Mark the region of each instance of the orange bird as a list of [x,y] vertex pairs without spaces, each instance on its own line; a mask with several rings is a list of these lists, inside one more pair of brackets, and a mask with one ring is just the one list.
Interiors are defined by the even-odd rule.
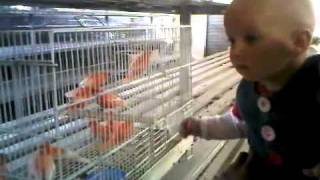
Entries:
[[88,87],[79,87],[74,89],[70,91],[69,91],[66,93],[65,94],[66,97],[72,99],[72,100],[77,99],[83,99],[91,97],[91,96],[96,94],[100,92],[100,90],[92,89]]
[[128,67],[128,72],[126,78],[123,79],[123,83],[124,81],[125,83],[131,80],[134,80],[136,77],[141,75],[148,67],[150,63],[151,55],[153,51],[149,50],[149,51],[146,50],[144,51],[138,55],[136,55],[132,56],[132,59]]
[[81,86],[65,93],[65,96],[68,98],[87,98],[100,92],[101,92],[100,86],[101,86],[105,83],[106,79],[107,81],[108,73],[104,72],[96,72],[98,73],[94,73],[87,76],[78,84]]
[[89,125],[90,127],[91,132],[94,138],[100,141],[98,145],[97,146],[99,150],[105,150],[109,148],[126,140],[133,132],[133,122],[127,121],[122,120],[122,121],[115,120],[111,120],[102,122],[98,122],[94,119],[90,119]]
[[79,102],[94,95],[100,92],[102,92],[98,89],[92,89],[88,87],[80,87],[75,89],[74,89],[66,93],[65,96],[68,98],[70,98],[72,103],[77,103],[71,106],[70,106],[68,110],[72,112],[78,109],[82,109],[86,106],[86,102]]
[[98,72],[87,75],[79,84],[81,86],[65,93],[66,98],[70,98],[72,103],[76,103],[76,104],[69,107],[69,111],[75,111],[75,110],[84,108],[87,104],[85,102],[77,103],[78,102],[85,99],[97,94],[97,93],[101,92],[100,86],[104,85],[107,80],[108,76],[108,72]]
[[8,173],[7,162],[7,157],[5,155],[1,154],[0,155],[0,180],[6,180],[6,176],[4,176]]
[[39,147],[39,148],[28,162],[28,166],[29,178],[35,180],[50,180],[54,179],[56,167],[55,165],[55,161],[59,156],[71,158],[75,158],[82,162],[88,163],[90,161],[86,159],[81,157],[75,153],[64,149],[59,147],[53,146],[48,143],[44,143],[44,144]]
[[104,142],[109,140],[109,137],[111,137],[112,129],[112,121],[106,122],[99,122],[92,120],[94,121],[90,121],[89,124],[91,131],[92,134],[94,138],[101,140]]
[[108,78],[109,74],[110,73],[104,72],[97,72],[90,74],[83,79],[80,83],[79,85],[82,87],[88,87],[88,88],[97,90],[98,89],[103,85],[104,85]]
[[102,107],[107,109],[110,108],[126,107],[127,105],[126,101],[124,100],[116,94],[114,93],[107,93],[103,95],[98,97],[97,100],[97,104],[98,104]]

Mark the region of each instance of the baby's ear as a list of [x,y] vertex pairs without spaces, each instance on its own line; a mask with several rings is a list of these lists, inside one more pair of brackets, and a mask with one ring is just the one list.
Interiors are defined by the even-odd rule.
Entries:
[[312,37],[312,36],[311,32],[307,30],[300,30],[293,33],[293,42],[294,48],[296,53],[299,54],[305,53],[308,49],[310,45]]

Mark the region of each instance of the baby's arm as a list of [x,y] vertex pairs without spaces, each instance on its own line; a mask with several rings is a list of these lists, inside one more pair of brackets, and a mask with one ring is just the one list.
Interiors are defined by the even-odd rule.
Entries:
[[183,137],[190,135],[200,136],[201,138],[210,139],[231,139],[247,137],[246,136],[247,129],[244,121],[239,120],[240,116],[237,110],[236,106],[234,106],[233,109],[221,116],[204,117],[200,119],[190,118],[183,121],[181,126],[180,133]]
[[201,118],[200,125],[201,133],[201,137],[209,140],[212,139],[229,139],[242,138],[246,137],[247,132],[246,134],[247,129],[244,121],[239,120],[232,112],[233,111],[229,111],[224,114],[220,116],[219,115],[212,117],[205,117]]

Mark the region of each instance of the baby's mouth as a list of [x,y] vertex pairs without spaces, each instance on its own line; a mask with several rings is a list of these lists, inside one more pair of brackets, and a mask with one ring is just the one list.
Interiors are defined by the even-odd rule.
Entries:
[[237,64],[239,65],[234,65],[235,68],[241,70],[249,69],[247,68],[249,67],[245,65],[241,65]]

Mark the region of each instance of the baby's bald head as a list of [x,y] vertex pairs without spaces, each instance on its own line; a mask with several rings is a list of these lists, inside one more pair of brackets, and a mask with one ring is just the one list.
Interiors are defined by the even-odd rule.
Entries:
[[281,35],[290,34],[297,31],[308,31],[312,36],[314,29],[315,23],[315,19],[312,4],[309,0],[234,0],[227,10],[226,14],[227,18],[231,15],[240,16],[237,18],[248,16],[256,22],[255,26],[259,27],[266,32],[271,33],[275,33]]
[[239,73],[249,80],[265,82],[276,82],[281,81],[282,75],[289,74],[302,65],[306,58],[306,54],[311,42],[315,24],[315,19],[312,4],[309,0],[234,0],[226,11],[224,21],[226,33],[229,39],[231,47],[230,50],[230,57],[231,61]]

